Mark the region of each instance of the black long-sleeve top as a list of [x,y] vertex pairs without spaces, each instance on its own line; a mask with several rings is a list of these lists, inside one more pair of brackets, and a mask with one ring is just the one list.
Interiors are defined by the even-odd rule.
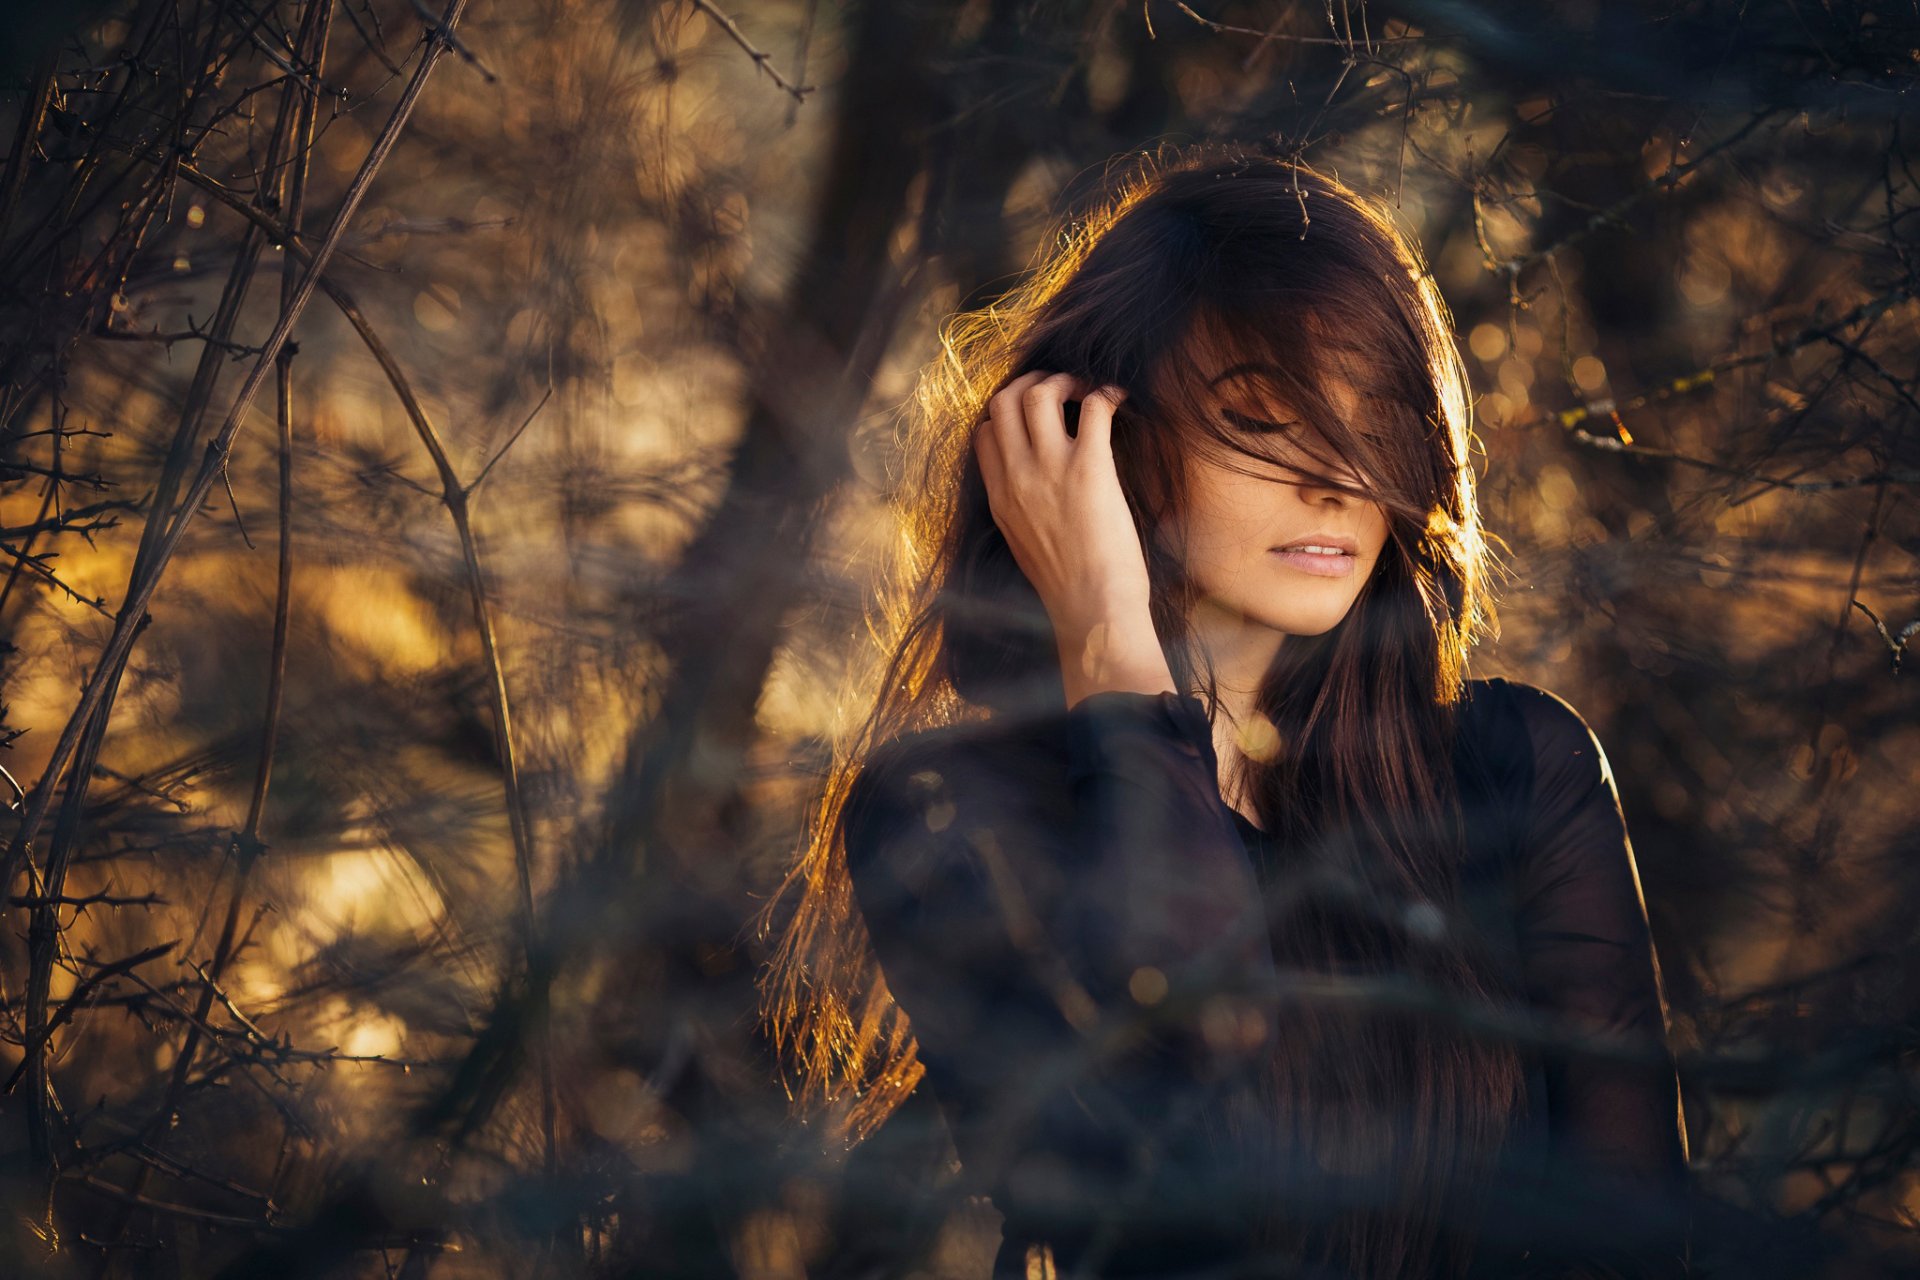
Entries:
[[[885,744],[870,756],[847,803],[845,849],[858,903],[891,995],[908,1016],[931,1087],[966,1173],[1004,1216],[994,1278],[1026,1276],[1028,1247],[1045,1241],[1062,1276],[1089,1257],[1100,1275],[1247,1275],[1247,1203],[1259,1193],[1236,1179],[1215,1141],[1260,1049],[1219,1019],[1173,997],[1196,990],[1255,991],[1278,980],[1263,893],[1280,853],[1271,837],[1221,799],[1211,727],[1196,696],[1102,691],[1051,717],[950,726]],[[1580,714],[1558,696],[1497,677],[1468,681],[1453,760],[1469,836],[1460,889],[1497,959],[1550,1034],[1521,1043],[1527,1086],[1480,1223],[1473,1275],[1663,1279],[1685,1275],[1686,1140],[1665,1032],[1664,997],[1630,842],[1605,753]],[[1164,1015],[1133,1041],[1113,1035],[1157,1010]],[[1606,1038],[1615,1050],[1583,1048],[1565,1033]]]

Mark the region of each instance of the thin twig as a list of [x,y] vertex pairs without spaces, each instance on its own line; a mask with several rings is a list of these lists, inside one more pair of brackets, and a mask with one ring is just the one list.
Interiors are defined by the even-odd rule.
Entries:
[[767,74],[780,89],[789,95],[798,103],[803,103],[807,94],[813,92],[814,86],[795,86],[773,67],[770,54],[756,48],[746,37],[732,18],[722,12],[709,0],[693,0],[694,7],[705,13],[723,29],[749,56],[758,68]]

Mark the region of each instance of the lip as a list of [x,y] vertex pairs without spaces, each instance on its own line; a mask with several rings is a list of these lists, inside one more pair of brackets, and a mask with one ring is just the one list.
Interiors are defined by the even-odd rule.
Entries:
[[1345,554],[1334,556],[1309,552],[1289,551],[1281,547],[1273,547],[1269,551],[1290,567],[1310,575],[1333,578],[1350,576],[1354,572],[1357,555],[1357,540],[1347,535],[1324,533],[1307,535],[1290,541],[1286,546],[1313,545],[1337,548]]
[[1356,557],[1350,554],[1330,555],[1301,552],[1272,552],[1282,563],[1305,574],[1331,578],[1341,578],[1351,576],[1355,571]]
[[1351,556],[1357,553],[1357,540],[1352,536],[1326,532],[1315,532],[1291,540],[1286,544],[1277,545],[1269,549],[1280,553],[1288,547],[1303,545],[1316,545],[1336,548]]

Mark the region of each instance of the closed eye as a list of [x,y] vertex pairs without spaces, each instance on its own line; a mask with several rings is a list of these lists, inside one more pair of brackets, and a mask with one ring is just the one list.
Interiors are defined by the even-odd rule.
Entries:
[[1229,409],[1221,411],[1224,418],[1232,425],[1243,430],[1260,434],[1275,434],[1284,433],[1300,424],[1290,421],[1277,423],[1244,415]]

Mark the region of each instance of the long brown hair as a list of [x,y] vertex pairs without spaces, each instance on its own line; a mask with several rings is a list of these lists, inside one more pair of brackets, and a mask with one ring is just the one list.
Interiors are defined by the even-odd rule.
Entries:
[[[1055,644],[1044,610],[991,518],[970,435],[993,391],[1028,370],[1064,371],[1127,389],[1110,437],[1149,563],[1154,621],[1176,680],[1215,706],[1215,688],[1186,622],[1197,593],[1178,556],[1186,461],[1202,452],[1271,461],[1260,440],[1208,414],[1220,370],[1237,369],[1309,429],[1287,437],[1317,461],[1358,465],[1335,480],[1288,458],[1294,473],[1354,493],[1347,475],[1362,475],[1390,521],[1389,546],[1346,617],[1323,636],[1288,636],[1255,699],[1279,749],[1249,751],[1241,778],[1280,857],[1262,872],[1281,971],[1407,976],[1452,1005],[1513,998],[1457,910],[1464,827],[1449,759],[1469,649],[1497,629],[1489,576],[1497,567],[1475,503],[1468,385],[1447,309],[1416,248],[1376,203],[1307,165],[1231,145],[1204,144],[1135,155],[1093,211],[1062,224],[1021,286],[990,307],[951,318],[916,390],[900,497],[901,553],[870,614],[882,655],[863,719],[841,744],[808,825],[806,847],[759,919],[764,937],[790,887],[802,888],[760,982],[773,1047],[799,1068],[796,1110],[831,1114],[831,1132],[857,1143],[901,1103],[922,1074],[906,1017],[888,995],[852,897],[839,818],[866,754],[892,737],[965,720],[1057,713],[1062,697]],[[1371,1277],[1454,1274],[1464,1267],[1472,1242],[1447,1224],[1490,1167],[1523,1088],[1512,1046],[1466,1034],[1448,1017],[1308,1000],[1284,1002],[1259,1090],[1277,1200],[1342,1171],[1389,1185],[1382,1206],[1326,1206],[1310,1231],[1278,1203],[1262,1225],[1271,1246]],[[1327,389],[1339,378],[1360,398],[1352,419],[1342,414]]]

